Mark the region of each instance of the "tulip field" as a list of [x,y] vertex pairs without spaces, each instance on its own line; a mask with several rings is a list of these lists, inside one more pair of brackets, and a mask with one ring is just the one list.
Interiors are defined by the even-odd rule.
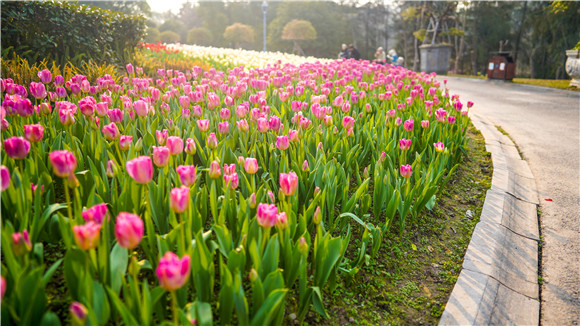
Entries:
[[[117,325],[197,324],[280,325],[291,312],[301,322],[311,310],[324,317],[328,315],[324,300],[331,296],[341,278],[355,279],[364,262],[375,257],[385,238],[399,233],[437,204],[437,196],[463,158],[471,104],[451,95],[434,74],[416,73],[401,67],[350,60],[287,62],[274,59],[266,65],[243,65],[224,71],[195,67],[183,72],[159,67],[155,75],[145,76],[142,69],[128,64],[122,79],[104,75],[92,81],[79,74],[67,79],[48,70],[39,71],[37,80],[27,85],[16,85],[8,75],[1,80],[1,175],[2,325]],[[51,311],[47,293],[55,289],[68,299],[64,312]]]

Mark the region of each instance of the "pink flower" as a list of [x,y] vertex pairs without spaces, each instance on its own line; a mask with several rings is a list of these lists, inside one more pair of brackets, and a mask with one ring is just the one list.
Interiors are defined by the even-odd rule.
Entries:
[[128,74],[131,75],[134,73],[134,68],[132,64],[130,63],[126,65],[126,69]]
[[188,96],[180,96],[179,99],[180,106],[184,109],[186,109],[190,107],[190,100]]
[[276,227],[281,230],[285,229],[288,227],[288,223],[287,214],[284,212],[282,212],[276,215]]
[[226,96],[224,100],[224,104],[229,107],[234,105],[235,103],[234,99],[232,97],[228,96]]
[[276,145],[276,147],[280,150],[284,150],[288,149],[289,145],[289,141],[288,136],[277,136]]
[[225,174],[224,177],[224,183],[230,187],[231,189],[235,189],[238,187],[239,183],[239,178],[237,173],[233,173],[231,174]]
[[258,131],[263,133],[268,131],[269,127],[269,124],[267,119],[265,118],[258,118],[257,121],[257,125]]
[[159,145],[165,145],[166,142],[168,137],[168,132],[165,128],[163,131],[157,130],[156,131],[156,138]]
[[443,152],[445,147],[443,142],[436,142],[438,143],[433,143],[433,145],[435,148],[436,152]]
[[12,137],[4,140],[4,148],[8,156],[12,158],[17,160],[26,158],[29,152],[31,147],[30,142],[23,137]]
[[156,274],[162,288],[168,291],[174,291],[184,286],[188,279],[191,267],[190,256],[186,254],[180,260],[177,255],[172,252],[166,252],[164,256],[160,260],[156,270]]
[[45,85],[41,83],[31,82],[30,85],[29,90],[30,88],[30,94],[37,99],[42,99],[46,97],[47,93]]
[[456,118],[453,116],[449,116],[448,119],[448,123],[450,124],[454,124],[456,122]]
[[117,173],[117,169],[116,165],[113,160],[109,160],[107,163],[106,169],[106,173],[109,178],[113,178],[116,174]]
[[167,140],[167,146],[171,155],[177,155],[183,152],[184,146],[183,140],[179,137],[175,136],[169,136]]
[[441,108],[439,108],[435,113],[437,120],[441,122],[445,122],[447,113],[448,112]]
[[224,173],[225,175],[229,175],[234,173],[236,172],[236,168],[235,164],[229,164],[231,165],[225,164],[224,165]]
[[64,150],[59,150],[49,153],[49,159],[53,167],[55,175],[59,177],[65,178],[74,173],[75,168],[76,170],[77,162],[75,156],[71,152]]
[[33,142],[37,142],[41,140],[42,140],[44,132],[44,128],[42,125],[38,124],[34,124],[30,125],[24,125],[24,136],[28,141]]
[[289,141],[293,142],[297,142],[299,140],[298,137],[298,131],[296,130],[289,130],[288,135]]
[[302,171],[305,172],[309,171],[309,165],[307,160],[304,160],[303,164],[302,165]]
[[256,174],[259,168],[258,164],[257,159],[253,158],[246,158],[244,164],[244,168],[247,174]]
[[475,102],[469,101],[467,103],[467,108],[469,108],[473,107],[474,103]]
[[78,101],[78,106],[82,114],[88,117],[93,115],[95,110],[96,110],[96,101],[93,97],[89,96],[88,96]]
[[133,138],[132,136],[122,135],[121,135],[119,139],[119,146],[121,150],[125,151],[129,149]]
[[180,177],[181,183],[186,186],[191,186],[195,184],[197,176],[195,166],[191,165],[179,165],[176,170]]
[[400,149],[404,151],[409,150],[412,142],[411,139],[407,139],[409,140],[402,138],[404,139],[399,140],[399,143]]
[[236,124],[238,128],[241,132],[247,132],[249,130],[249,126],[246,120],[247,119],[244,119],[237,121]]
[[278,211],[276,205],[272,204],[259,203],[257,211],[257,220],[259,225],[265,228],[270,228],[275,226],[277,220],[276,216]]
[[429,120],[422,120],[421,122],[421,126],[424,130],[425,129],[429,128]]
[[69,312],[71,316],[71,324],[74,325],[84,325],[86,324],[86,320],[88,316],[88,309],[81,303],[76,301],[71,304],[69,308]]
[[414,120],[409,119],[404,122],[404,129],[409,132],[413,131],[414,127]]
[[126,249],[131,250],[137,247],[137,246],[141,241],[144,234],[144,224],[141,218],[137,215],[125,212],[120,212],[116,219],[115,232],[115,236],[120,246]]
[[271,129],[275,131],[278,131],[281,127],[281,122],[280,118],[276,116],[272,116],[269,120],[269,129]]
[[149,111],[148,106],[146,102],[142,100],[138,100],[133,103],[133,106],[136,114],[141,117],[146,117]]
[[287,174],[285,173],[280,173],[280,188],[283,194],[287,196],[292,196],[296,191],[298,184],[298,178],[295,172],[291,172]]
[[86,222],[90,222],[91,221],[101,225],[107,215],[108,211],[107,204],[103,203],[102,204],[98,204],[82,212],[82,216]]
[[154,164],[158,167],[164,167],[168,165],[170,156],[170,151],[168,147],[164,146],[158,146],[160,147],[153,146],[153,160]]
[[221,176],[221,169],[219,163],[216,161],[212,161],[210,165],[209,174],[209,175],[211,179],[216,179]]
[[141,156],[134,159],[130,160],[126,163],[126,168],[128,173],[136,182],[141,184],[145,184],[149,183],[152,179],[153,175],[153,165],[150,156]]
[[229,133],[229,123],[226,121],[222,122],[219,122],[218,125],[218,132],[221,134],[225,134]]
[[190,201],[189,191],[189,187],[185,186],[182,186],[178,188],[173,188],[170,193],[170,209],[177,213],[183,213],[188,209]]
[[205,132],[209,129],[209,125],[210,121],[208,120],[197,120],[197,124],[198,128],[201,132]]
[[399,117],[398,116],[395,120],[395,124],[396,126],[400,126],[402,123],[402,119]]
[[110,109],[108,112],[109,120],[110,118],[111,122],[118,123],[123,121],[124,117],[124,112],[117,108],[113,109]]
[[3,191],[7,189],[10,185],[10,173],[7,167],[3,165],[0,168],[0,191]]
[[190,138],[189,137],[186,141],[185,146],[185,152],[190,155],[194,155],[196,152],[196,145],[194,139]]
[[229,109],[225,108],[224,108],[220,110],[220,118],[223,120],[228,120],[231,116],[231,111]]
[[215,133],[210,133],[207,140],[207,145],[210,149],[214,149],[217,148],[218,144],[218,141],[216,136]]
[[412,169],[411,165],[401,165],[400,168],[400,172],[402,177],[407,178],[411,177],[412,173]]
[[106,125],[103,126],[102,131],[104,135],[105,139],[109,140],[110,141],[119,138],[120,134],[120,132],[116,124],[112,122],[110,124]]
[[28,231],[24,229],[22,233],[18,232],[13,233],[12,236],[12,244],[14,252],[17,256],[21,256],[31,251],[32,249],[32,245],[30,240]]
[[[51,79],[52,81],[52,76],[50,71],[48,69],[44,69],[44,70],[38,72],[38,74],[37,74],[41,81],[41,82],[45,84],[50,83]],[[56,79],[55,80],[56,82]]]
[[345,116],[343,119],[343,123],[342,121],[343,127],[344,129],[348,129],[352,128],[355,122],[355,119],[349,116]]
[[3,276],[0,276],[0,300],[1,302],[3,298],[6,290],[6,282]]
[[84,250],[94,249],[98,245],[100,234],[101,225],[91,221],[83,225],[79,225],[73,226],[73,233],[75,241],[78,247]]

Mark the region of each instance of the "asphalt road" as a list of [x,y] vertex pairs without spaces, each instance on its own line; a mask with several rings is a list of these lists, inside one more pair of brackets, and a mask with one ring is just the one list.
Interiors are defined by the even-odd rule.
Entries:
[[448,86],[451,94],[459,94],[463,103],[470,100],[476,103],[469,114],[483,115],[506,131],[519,148],[523,157],[528,163],[536,180],[540,204],[540,231],[543,238],[541,264],[543,283],[541,287],[541,313],[540,320],[542,325],[580,325],[580,114],[580,92],[576,92],[521,85],[506,82],[439,76],[438,80],[448,79]]

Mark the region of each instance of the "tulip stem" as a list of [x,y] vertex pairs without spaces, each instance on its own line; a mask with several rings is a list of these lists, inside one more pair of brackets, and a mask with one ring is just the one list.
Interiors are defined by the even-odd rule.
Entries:
[[172,300],[173,314],[173,319],[174,325],[179,326],[179,321],[178,314],[179,312],[178,307],[178,303],[177,296],[175,291],[171,291]]
[[69,223],[71,223],[73,219],[72,216],[72,203],[70,200],[70,196],[68,187],[67,183],[65,179],[63,179],[63,183],[65,190],[65,198],[67,206],[67,212],[69,220]]

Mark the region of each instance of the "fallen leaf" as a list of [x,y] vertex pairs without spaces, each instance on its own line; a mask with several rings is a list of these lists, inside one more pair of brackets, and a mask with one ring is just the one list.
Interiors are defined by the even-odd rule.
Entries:
[[427,247],[428,251],[432,253],[434,250],[429,244]]

